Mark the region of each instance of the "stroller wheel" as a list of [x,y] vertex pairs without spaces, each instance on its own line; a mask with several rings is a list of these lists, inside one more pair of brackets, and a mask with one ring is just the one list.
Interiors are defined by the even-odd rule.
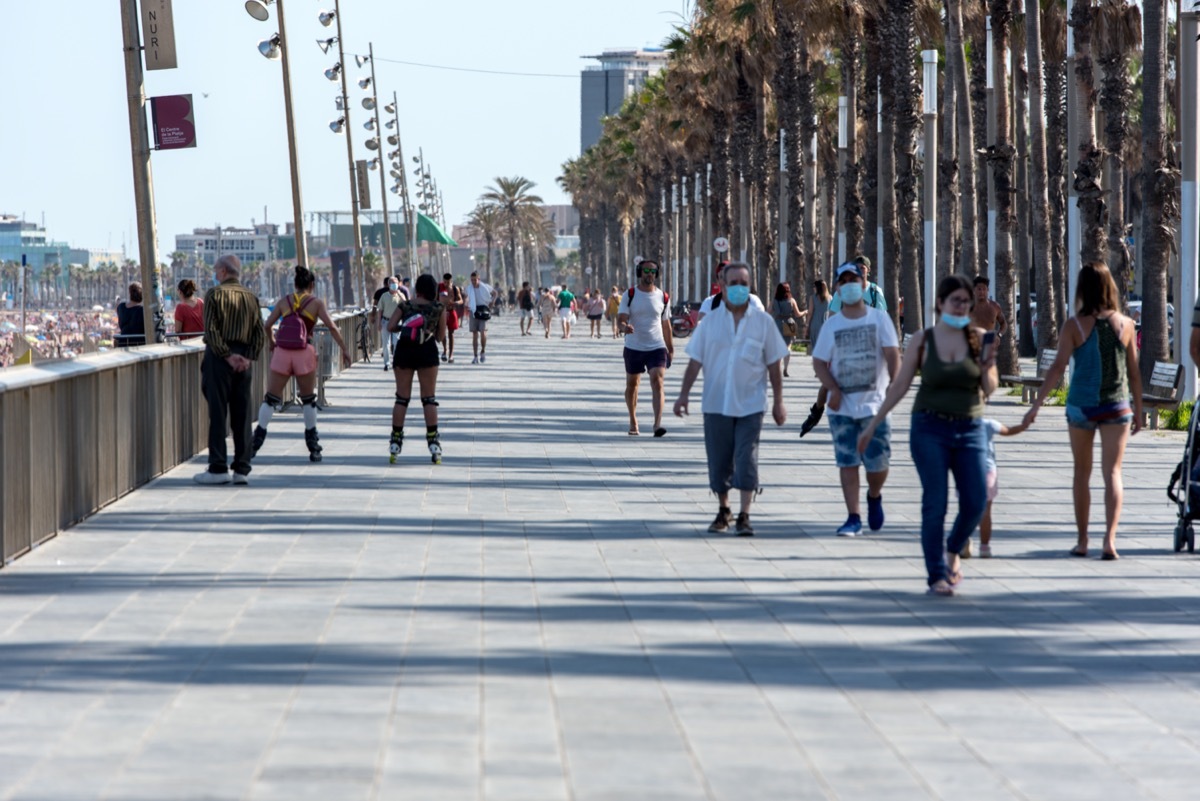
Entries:
[[1182,551],[1185,543],[1186,533],[1185,528],[1186,524],[1181,521],[1177,525],[1174,530],[1174,552],[1178,553]]

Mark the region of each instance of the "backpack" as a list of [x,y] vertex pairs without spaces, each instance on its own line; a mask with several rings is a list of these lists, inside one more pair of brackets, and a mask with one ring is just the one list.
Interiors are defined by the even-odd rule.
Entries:
[[287,296],[290,300],[291,311],[283,317],[275,337],[276,347],[288,350],[301,350],[307,347],[309,343],[309,333],[303,314],[309,303],[314,297],[309,295],[298,305],[295,294]]
[[[627,306],[631,306],[632,303],[635,296],[635,287],[630,287],[628,290],[628,301]],[[664,298],[665,307],[669,310],[670,308],[670,301],[669,294],[664,290],[662,290]]]
[[420,345],[424,344],[436,336],[436,330],[442,309],[441,304],[432,304],[422,307],[407,301],[402,306],[400,329],[398,335],[400,341]]

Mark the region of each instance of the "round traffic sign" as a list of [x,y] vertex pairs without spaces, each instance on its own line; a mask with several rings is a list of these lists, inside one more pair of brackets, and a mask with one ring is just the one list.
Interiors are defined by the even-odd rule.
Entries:
[[719,237],[714,240],[713,246],[717,253],[725,253],[729,251],[730,245],[729,240],[725,237]]

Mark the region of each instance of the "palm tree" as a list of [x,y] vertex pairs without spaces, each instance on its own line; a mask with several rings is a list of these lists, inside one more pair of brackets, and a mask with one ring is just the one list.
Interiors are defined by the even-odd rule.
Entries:
[[1044,55],[1046,138],[1046,167],[1050,238],[1048,255],[1052,271],[1055,303],[1050,304],[1049,299],[1039,305],[1039,329],[1044,318],[1050,318],[1048,323],[1053,333],[1053,338],[1048,340],[1039,338],[1039,342],[1051,345],[1057,341],[1057,332],[1061,329],[1063,304],[1061,299],[1067,295],[1066,262],[1066,232],[1065,227],[1066,205],[1065,181],[1067,144],[1066,115],[1066,9],[1055,0],[1041,0],[1041,41]]
[[[496,241],[502,231],[502,225],[501,214],[497,207],[481,203],[472,210],[466,221],[474,236],[480,236],[484,238],[486,246],[486,268],[490,275],[492,268],[492,252]],[[563,183],[567,191],[572,191],[572,187],[577,193],[581,188],[577,177]]]
[[1123,307],[1132,275],[1130,253],[1127,245],[1128,227],[1126,221],[1124,153],[1129,132],[1129,108],[1132,103],[1133,90],[1130,66],[1134,52],[1141,47],[1141,21],[1138,7],[1123,0],[1104,0],[1100,5],[1096,32],[1098,57],[1103,76],[1099,102],[1104,115],[1105,156],[1104,160],[1105,188],[1108,194],[1108,224],[1107,229],[1108,265],[1117,283]]
[[1178,214],[1175,172],[1167,157],[1167,134],[1164,107],[1167,24],[1167,0],[1143,0],[1143,59],[1141,133],[1143,152],[1142,188],[1142,240],[1140,262],[1143,278],[1142,341],[1144,380],[1148,379],[1155,362],[1169,360],[1167,307],[1168,269],[1174,238],[1174,223]]
[[967,68],[963,38],[963,17],[961,0],[947,0],[946,58],[956,100],[954,119],[944,118],[943,125],[949,127],[953,124],[956,130],[958,181],[958,194],[961,199],[960,210],[962,215],[959,230],[963,232],[959,272],[972,276],[979,272],[978,240],[975,234],[977,228],[975,135],[971,107],[970,78]]
[[[988,160],[992,170],[997,206],[997,217],[995,238],[996,276],[995,296],[1006,319],[1014,319],[1014,308],[1015,271],[1012,235],[1015,228],[1015,219],[1013,211],[1013,176],[1015,151],[1011,142],[1008,76],[1006,61],[1013,18],[1011,0],[990,0],[993,44],[993,78],[996,140],[989,148]],[[997,355],[997,365],[1003,375],[1017,372],[1017,355],[1012,336],[1001,339]]]
[[1075,141],[1068,146],[1075,148],[1078,160],[1073,179],[1073,185],[1077,193],[1080,212],[1081,262],[1104,261],[1106,254],[1106,242],[1104,226],[1104,194],[1101,184],[1102,155],[1097,145],[1095,129],[1095,113],[1096,97],[1092,53],[1093,30],[1096,11],[1089,0],[1073,0],[1070,20],[1075,46],[1076,119],[1078,123]]
[[1030,219],[1032,230],[1032,256],[1036,277],[1035,284],[1040,310],[1036,340],[1038,348],[1053,348],[1057,342],[1056,318],[1051,312],[1057,308],[1057,294],[1051,265],[1049,217],[1038,210],[1049,207],[1047,188],[1047,155],[1041,31],[1041,10],[1039,0],[1025,0],[1026,55],[1028,62],[1030,149],[1029,180],[1030,204],[1033,210]]
[[[518,242],[522,240],[523,225],[528,219],[528,209],[532,208],[540,212],[537,208],[543,201],[541,197],[532,193],[535,183],[524,177],[495,177],[493,185],[486,189],[480,200],[497,208],[508,244],[509,269],[515,269]],[[514,274],[505,281],[510,287],[520,278]]]

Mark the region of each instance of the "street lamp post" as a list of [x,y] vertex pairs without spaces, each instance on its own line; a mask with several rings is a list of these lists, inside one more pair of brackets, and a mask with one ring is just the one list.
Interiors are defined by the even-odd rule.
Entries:
[[[996,106],[994,74],[994,50],[992,32],[992,22],[990,14],[986,21],[986,132],[987,148],[995,147],[998,134],[996,118]],[[990,286],[994,292],[996,285],[997,198],[994,171],[989,164],[987,171],[987,272]],[[1068,30],[1068,40],[1072,36]]]
[[[381,178],[380,182],[384,223],[384,234],[385,262],[388,275],[395,275],[393,262],[392,241],[386,182],[382,175],[383,149],[381,144],[378,157],[381,167]],[[372,101],[371,106],[374,112],[376,136],[383,139],[383,130],[380,119],[374,57],[373,56],[373,43],[369,43],[369,58],[371,66],[371,81]]]
[[[1177,299],[1176,308],[1187,310],[1197,298],[1197,261],[1200,256],[1200,243],[1197,194],[1198,177],[1200,177],[1200,129],[1195,102],[1180,103],[1181,120],[1180,131],[1182,139],[1181,158],[1181,251],[1182,304]],[[1195,98],[1200,87],[1200,70],[1197,53],[1198,15],[1194,11],[1180,14],[1179,38],[1181,53],[1179,79],[1181,98]],[[1196,366],[1192,361],[1187,344],[1188,340],[1185,336],[1176,346],[1181,364],[1185,365],[1185,380],[1184,397],[1195,398],[1197,390],[1196,379]],[[1177,325],[1176,337],[1182,332]]]
[[846,250],[845,212],[844,205],[846,192],[845,179],[848,156],[848,125],[852,123],[848,119],[848,98],[844,96],[838,96],[838,167],[839,179],[837,183],[837,196],[835,212],[837,223],[837,258],[838,264],[844,263],[847,257]]
[[336,24],[339,59],[338,76],[342,92],[343,115],[346,134],[348,169],[350,186],[354,257],[354,265],[358,271],[361,297],[365,306],[367,293],[363,256],[357,181],[353,149],[353,138],[349,132],[352,130],[347,82],[347,73],[340,12],[340,0],[335,0],[334,5],[333,20]]
[[[259,43],[259,51],[270,60],[280,59],[282,76],[293,210],[293,221],[297,263],[308,265],[307,241],[303,221],[303,212],[295,133],[290,77],[289,52],[287,47],[284,5],[284,0],[274,0],[279,18],[279,30],[277,35]],[[272,0],[250,0],[246,4],[247,12],[258,21],[265,21],[270,17],[265,4]],[[220,257],[219,246],[213,261]],[[219,224],[216,236],[220,236]]]
[[936,225],[935,221],[937,197],[937,104],[938,50],[926,50],[921,52],[923,57],[924,167],[924,325],[931,325],[933,320],[936,277]]
[[[398,182],[397,190],[401,196],[405,221],[405,229],[408,254],[409,272],[417,265],[416,246],[416,221],[413,212],[409,193],[407,173],[404,163],[402,140],[399,123],[399,112],[398,97],[394,91],[390,112],[393,116],[393,124],[396,150],[388,158],[394,157],[394,176]],[[391,135],[387,140],[391,145]]]

